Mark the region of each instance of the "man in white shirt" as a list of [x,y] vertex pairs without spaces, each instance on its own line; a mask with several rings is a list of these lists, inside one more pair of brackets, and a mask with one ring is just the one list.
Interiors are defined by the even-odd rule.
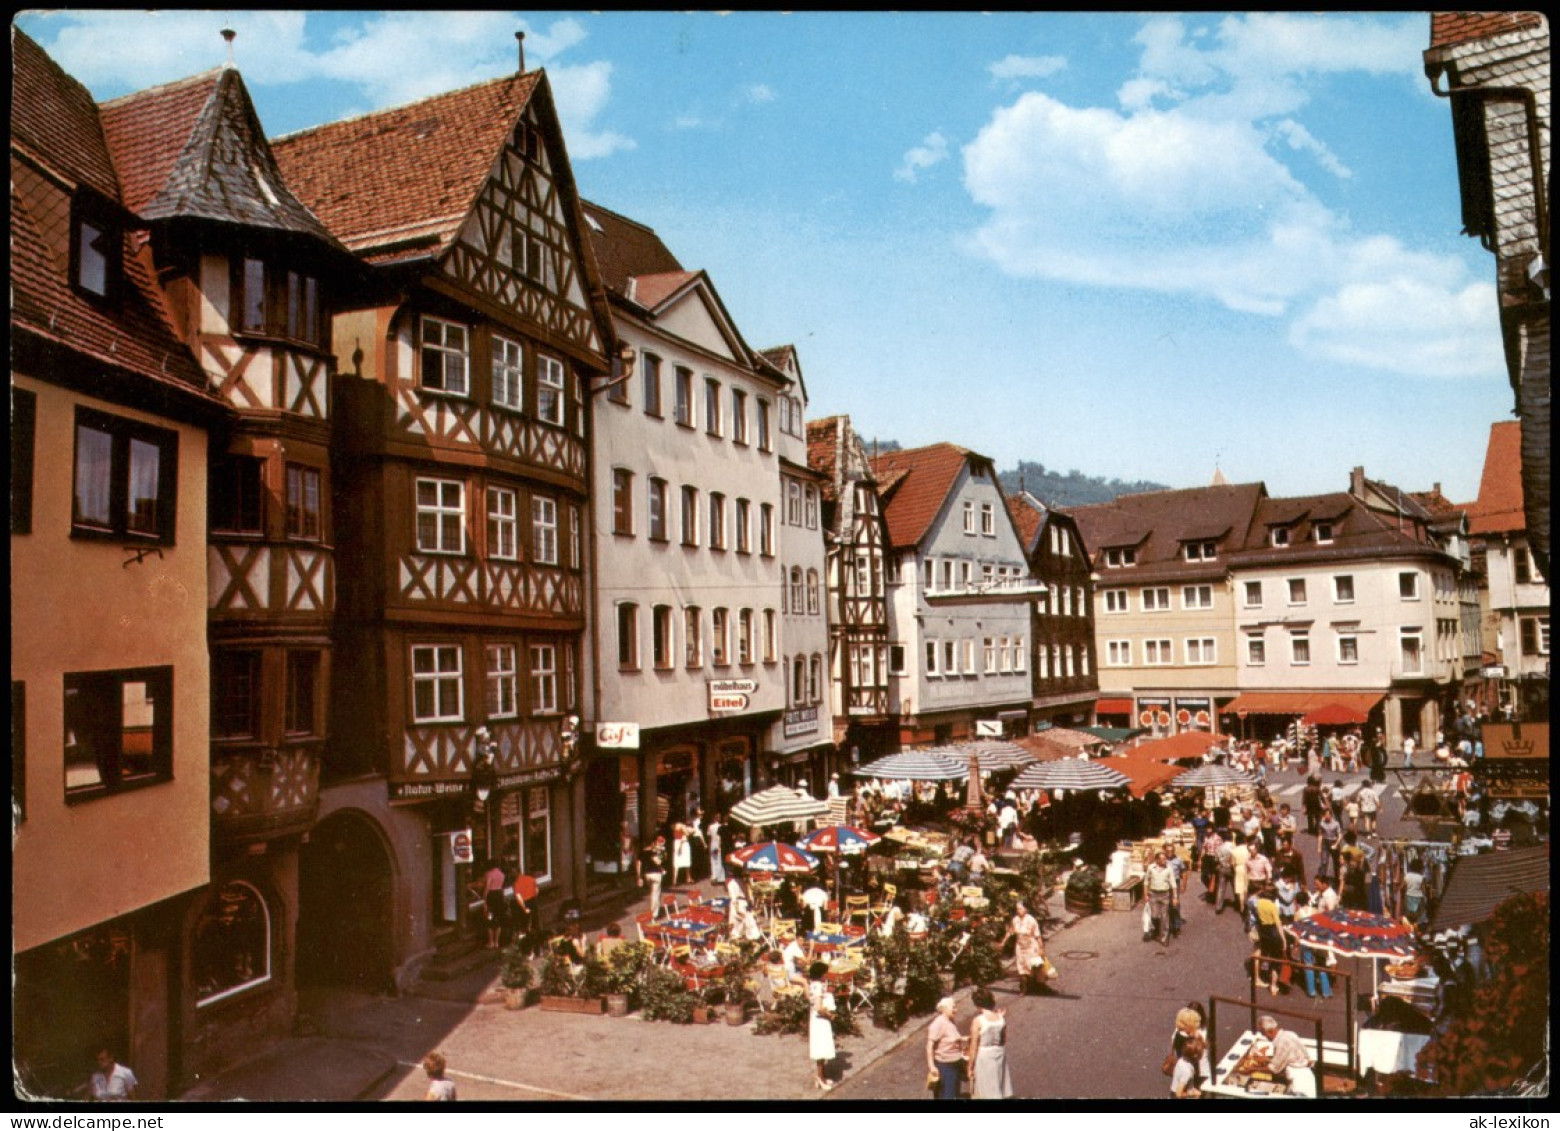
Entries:
[[1408,736],[1403,739],[1403,745],[1404,767],[1408,769],[1413,769],[1413,759],[1416,747],[1416,739],[1412,736]]
[[139,1082],[130,1068],[116,1063],[114,1055],[105,1048],[97,1053],[98,1072],[92,1074],[90,1081],[91,1099],[96,1102],[125,1102],[133,1099]]
[[786,938],[781,952],[788,979],[793,983],[805,986],[807,982],[806,968],[807,964],[806,954],[793,933]]

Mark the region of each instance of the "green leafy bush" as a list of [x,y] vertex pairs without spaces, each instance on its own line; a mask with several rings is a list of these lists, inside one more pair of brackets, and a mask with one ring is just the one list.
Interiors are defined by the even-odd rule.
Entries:
[[641,1012],[646,1020],[662,1020],[680,1024],[692,1024],[694,1007],[700,1004],[698,995],[686,989],[683,978],[674,971],[661,967],[653,967],[646,972],[641,989]]
[[504,988],[522,990],[528,989],[535,983],[535,970],[520,944],[517,940],[503,950],[501,958],[500,983]]

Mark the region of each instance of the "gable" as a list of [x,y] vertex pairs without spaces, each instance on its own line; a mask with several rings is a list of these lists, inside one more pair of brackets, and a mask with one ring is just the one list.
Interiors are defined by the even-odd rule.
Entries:
[[605,347],[588,301],[580,238],[571,220],[571,212],[546,139],[553,131],[540,121],[535,98],[527,106],[492,163],[488,176],[438,267],[446,276],[502,307],[515,311],[558,337],[590,353],[603,354]]
[[706,287],[699,285],[690,288],[678,297],[673,298],[665,308],[657,312],[656,321],[660,328],[724,359],[740,364],[744,363],[736,346],[727,333]]

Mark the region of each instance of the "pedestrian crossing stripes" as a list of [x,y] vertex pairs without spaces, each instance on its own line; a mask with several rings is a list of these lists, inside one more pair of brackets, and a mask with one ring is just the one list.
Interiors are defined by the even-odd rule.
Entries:
[[[1277,787],[1270,787],[1269,792],[1275,801],[1279,801],[1299,798],[1304,793],[1305,782],[1297,782]],[[1382,802],[1386,802],[1394,793],[1399,791],[1399,787],[1393,783],[1377,783],[1374,788]],[[1352,796],[1356,791],[1358,787],[1346,786],[1345,797]]]

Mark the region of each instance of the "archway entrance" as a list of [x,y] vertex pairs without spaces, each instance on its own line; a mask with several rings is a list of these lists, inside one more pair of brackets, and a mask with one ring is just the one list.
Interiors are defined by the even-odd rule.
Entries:
[[393,893],[391,860],[385,846],[369,819],[357,813],[336,812],[316,826],[300,852],[296,975],[299,987],[340,987],[379,992],[393,991],[392,903]]

